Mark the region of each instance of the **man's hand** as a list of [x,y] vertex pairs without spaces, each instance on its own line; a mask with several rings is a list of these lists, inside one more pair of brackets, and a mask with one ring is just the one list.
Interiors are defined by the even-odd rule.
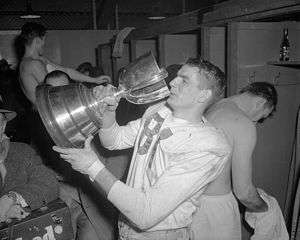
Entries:
[[53,147],[53,150],[59,153],[61,158],[70,163],[73,169],[83,174],[87,174],[92,178],[94,179],[98,172],[100,172],[104,167],[104,166],[98,158],[97,154],[95,153],[91,147],[91,142],[93,138],[92,136],[91,136],[86,139],[84,148],[80,149],[74,148],[63,148],[56,146]]
[[109,85],[112,81],[111,78],[107,75],[102,75],[95,78],[95,83],[100,84],[108,83]]
[[8,221],[13,218],[15,218],[19,220],[20,220],[28,216],[30,213],[24,210],[20,205],[16,204],[14,205],[7,211],[6,218],[7,218],[6,221]]
[[0,162],[3,162],[6,158],[8,153],[10,142],[9,138],[4,134],[4,136],[5,136],[3,140],[0,141]]
[[104,108],[105,106],[105,110],[111,111],[115,111],[118,105],[120,98],[115,96],[116,90],[117,89],[113,86],[109,84],[110,85],[104,86],[100,85],[93,88],[93,94],[96,99],[101,102],[101,107]]
[[93,93],[94,97],[98,100],[98,109],[99,117],[101,118],[102,122],[102,128],[107,128],[109,127],[115,122],[115,118],[116,114],[115,112],[118,106],[119,101],[121,97],[115,96],[116,90],[116,88],[111,85],[103,86],[100,85],[93,88]]
[[13,199],[6,195],[3,195],[0,199],[0,222],[6,221],[7,217],[7,214],[10,208],[15,204]]

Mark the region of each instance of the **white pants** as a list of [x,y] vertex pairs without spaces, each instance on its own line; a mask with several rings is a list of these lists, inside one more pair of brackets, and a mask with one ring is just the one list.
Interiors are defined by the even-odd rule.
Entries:
[[190,238],[189,229],[187,228],[174,229],[158,231],[140,231],[136,229],[134,229],[130,227],[121,220],[118,224],[119,225],[119,229],[123,229],[119,232],[119,239],[117,240],[189,240]]
[[203,195],[199,201],[199,206],[196,212],[193,216],[193,221],[191,227],[191,240],[241,240],[241,223],[239,210],[237,201],[232,193],[228,193],[230,194],[213,196]]

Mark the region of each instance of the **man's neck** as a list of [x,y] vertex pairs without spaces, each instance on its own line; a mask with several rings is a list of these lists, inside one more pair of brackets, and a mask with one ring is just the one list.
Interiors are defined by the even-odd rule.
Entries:
[[26,47],[26,48],[25,52],[24,57],[29,57],[35,59],[39,58],[40,56],[38,52],[35,48],[31,47]]
[[242,95],[243,94],[235,96],[229,98],[229,100],[233,102],[252,122],[253,120],[253,118],[251,106],[249,104],[250,100],[249,100],[247,95],[244,94]]
[[196,109],[198,110],[192,109],[185,109],[173,110],[172,112],[174,117],[182,119],[187,121],[191,123],[200,123],[202,120],[203,115],[205,108],[201,109]]

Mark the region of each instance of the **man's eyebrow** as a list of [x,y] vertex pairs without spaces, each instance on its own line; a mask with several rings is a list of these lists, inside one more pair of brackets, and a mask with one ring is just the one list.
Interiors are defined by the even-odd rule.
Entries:
[[186,78],[184,79],[188,78],[186,75],[177,73],[177,77]]

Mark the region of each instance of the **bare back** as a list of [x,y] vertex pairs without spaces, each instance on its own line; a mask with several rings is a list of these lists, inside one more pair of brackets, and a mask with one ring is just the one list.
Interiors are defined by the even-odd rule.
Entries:
[[45,63],[39,59],[35,59],[28,57],[24,57],[26,58],[23,58],[20,64],[20,84],[25,95],[32,103],[33,104],[35,104],[35,90],[38,84],[42,83],[47,73],[47,71]]
[[242,128],[247,128],[248,125],[251,128],[253,124],[237,106],[234,102],[230,101],[230,99],[224,99],[212,106],[206,113],[206,117],[215,127],[224,132],[230,144],[234,148],[230,159],[226,164],[224,169],[219,177],[211,183],[209,185],[206,190],[205,194],[210,195],[218,195],[225,194],[231,191],[232,187],[231,176],[232,163],[235,149],[235,142],[243,136],[243,132],[237,127],[237,124],[242,126]]

